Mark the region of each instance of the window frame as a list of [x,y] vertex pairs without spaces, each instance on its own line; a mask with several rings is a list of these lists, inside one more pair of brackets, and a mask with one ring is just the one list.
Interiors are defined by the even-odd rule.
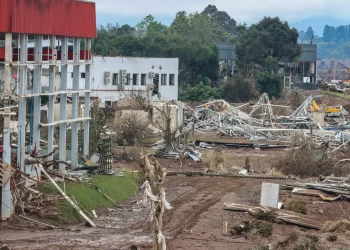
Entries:
[[169,86],[175,86],[175,74],[169,74]]

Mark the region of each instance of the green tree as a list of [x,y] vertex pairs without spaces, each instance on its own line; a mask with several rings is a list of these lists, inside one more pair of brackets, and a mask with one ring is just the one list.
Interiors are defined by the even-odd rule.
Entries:
[[287,61],[291,62],[296,60],[300,56],[301,48],[298,44],[298,33],[296,29],[290,28],[287,22],[281,22],[278,17],[273,18],[265,17],[259,23],[251,25],[248,29],[240,30],[239,37],[236,41],[236,50],[238,59],[238,63],[241,69],[247,69],[247,67],[256,64],[263,64],[265,60],[269,55],[275,58],[279,61]]
[[264,64],[264,70],[269,73],[272,74],[277,74],[279,69],[279,63],[278,59],[275,58],[271,56],[270,56],[266,58]]
[[265,72],[262,72],[259,76],[258,80],[257,81],[257,87],[260,93],[267,93],[271,99],[271,97],[273,97],[277,98],[281,97],[281,96],[283,89],[283,82],[282,77],[277,74]]
[[209,44],[216,42],[219,37],[217,33],[217,27],[215,23],[211,21],[211,19],[207,16],[203,14],[197,12],[189,14],[183,11],[177,13],[175,18],[169,29],[169,31],[171,34],[183,36],[189,39],[195,40],[200,43]]
[[312,28],[313,27],[309,27],[306,32],[306,40],[311,44],[313,44],[315,38],[315,34]]
[[147,15],[144,19],[139,22],[136,26],[138,30],[138,35],[141,36],[145,34],[146,33],[165,33],[168,27],[159,22],[155,20],[153,16],[151,15]]
[[236,22],[227,12],[223,11],[219,11],[215,5],[210,5],[210,4],[203,10],[202,14],[207,16],[207,17],[211,18],[212,22],[213,22],[217,25],[219,34],[224,41],[225,39],[225,41],[236,32]]

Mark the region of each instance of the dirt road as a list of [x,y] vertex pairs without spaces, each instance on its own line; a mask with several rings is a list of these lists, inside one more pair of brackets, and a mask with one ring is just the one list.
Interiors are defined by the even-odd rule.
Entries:
[[[174,209],[166,211],[164,221],[164,234],[167,238],[168,244],[168,249],[237,249],[244,250],[253,249],[268,243],[276,244],[294,231],[303,234],[316,234],[326,239],[319,232],[301,229],[295,226],[275,224],[273,236],[266,238],[247,239],[243,236],[222,236],[222,226],[224,221],[228,222],[229,227],[246,220],[252,220],[250,216],[244,213],[236,213],[223,210],[223,202],[230,202],[253,205],[258,205],[262,180],[231,179],[216,177],[168,177],[166,186],[167,198]],[[152,239],[147,219],[149,210],[136,202],[141,200],[140,194],[125,203],[122,210],[111,211],[95,220],[98,228],[87,228],[83,225],[72,227],[67,230],[40,230],[36,229],[16,230],[4,229],[0,231],[0,245],[7,244],[14,250],[25,249],[72,249],[76,250],[91,249],[129,249],[132,244],[136,244],[142,249],[150,249]],[[319,218],[325,220],[330,219],[343,218],[343,212],[336,209],[338,205],[321,204],[316,205],[310,205],[310,209],[323,211]],[[338,241],[331,246],[346,246],[350,243],[345,236],[339,236]],[[350,213],[350,209],[345,202],[342,206],[346,213]]]

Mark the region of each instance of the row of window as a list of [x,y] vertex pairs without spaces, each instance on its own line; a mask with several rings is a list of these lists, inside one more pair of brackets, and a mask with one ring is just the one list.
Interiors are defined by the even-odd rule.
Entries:
[[[125,85],[130,85],[137,86],[139,82],[139,78],[141,75],[141,78],[140,85],[144,86],[147,85],[147,74],[132,74],[128,73],[126,79]],[[160,80],[161,85],[165,86],[169,83],[170,87],[175,85],[175,74],[168,74],[170,75],[165,74],[161,74],[161,82]],[[112,85],[117,85],[121,83],[121,80],[118,73],[113,73],[112,76]],[[155,74],[153,80],[153,84],[159,84],[159,74]]]
[[[132,74],[132,79],[130,73],[128,73],[126,78],[126,82],[125,85],[130,85],[132,81],[132,86],[137,86],[139,77],[141,75],[141,80],[140,84],[144,86],[147,84],[147,74],[136,74]],[[162,86],[166,86],[169,80],[169,86],[174,86],[175,84],[175,74],[168,74],[170,75],[165,74],[161,74],[161,77],[160,82]],[[117,73],[113,73],[112,76],[112,85],[117,85],[121,83],[119,78],[119,74]],[[159,74],[155,74],[153,81],[154,84],[159,84]],[[80,78],[85,78],[85,73],[79,73],[81,74]],[[71,78],[73,78],[73,73],[71,73]]]

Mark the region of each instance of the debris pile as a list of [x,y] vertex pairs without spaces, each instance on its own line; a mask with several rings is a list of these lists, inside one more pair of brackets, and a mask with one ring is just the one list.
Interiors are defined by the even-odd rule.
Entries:
[[[309,96],[290,116],[276,116],[273,112],[273,107],[278,107],[289,108],[288,106],[276,105],[271,104],[267,94],[263,94],[255,105],[251,106],[252,110],[249,114],[240,110],[243,106],[247,106],[248,104],[238,107],[233,106],[224,100],[217,100],[198,106],[194,112],[195,119],[194,126],[194,130],[198,133],[202,134],[207,132],[214,131],[234,137],[250,139],[251,141],[264,140],[284,142],[291,142],[293,137],[297,135],[310,136],[316,144],[328,143],[330,147],[346,146],[343,144],[350,140],[350,131],[346,119],[350,114],[343,109],[339,109],[333,110],[329,107],[320,108],[317,104],[315,100],[321,96]],[[332,119],[325,118],[326,112],[334,114]],[[190,130],[189,125],[183,130]],[[332,130],[328,127],[332,124]]]

